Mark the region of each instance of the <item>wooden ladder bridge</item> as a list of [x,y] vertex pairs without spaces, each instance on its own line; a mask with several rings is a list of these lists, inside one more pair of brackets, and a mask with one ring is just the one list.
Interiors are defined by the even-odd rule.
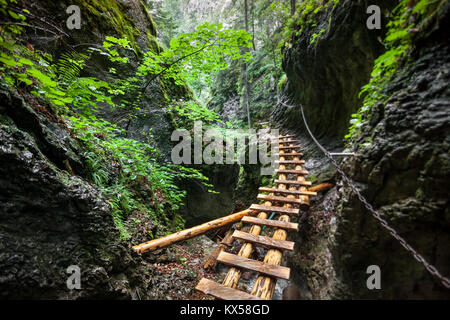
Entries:
[[[274,181],[277,186],[272,188],[259,188],[260,193],[256,198],[264,203],[251,205],[249,209],[188,229],[132,247],[139,253],[157,250],[179,241],[188,239],[239,221],[251,226],[248,232],[236,230],[225,237],[222,243],[231,242],[235,239],[241,240],[243,243],[237,255],[226,252],[227,245],[219,245],[216,261],[231,267],[221,284],[204,278],[196,285],[196,290],[222,300],[272,300],[277,279],[289,280],[291,269],[281,266],[283,251],[293,251],[295,242],[286,241],[288,231],[298,231],[299,225],[290,221],[293,216],[299,216],[301,210],[306,211],[309,207],[309,197],[315,196],[316,192],[308,191],[307,187],[312,185],[304,177],[309,173],[301,168],[305,161],[300,159],[304,154],[298,152],[299,146],[297,140],[292,140],[293,135],[279,136],[279,155],[277,174],[279,178]],[[250,293],[237,289],[239,281],[243,273],[248,270],[253,271],[259,274]],[[268,248],[263,261],[249,259],[256,245]],[[261,235],[264,227],[274,228],[272,237]],[[269,219],[270,213],[278,215],[278,220]]]

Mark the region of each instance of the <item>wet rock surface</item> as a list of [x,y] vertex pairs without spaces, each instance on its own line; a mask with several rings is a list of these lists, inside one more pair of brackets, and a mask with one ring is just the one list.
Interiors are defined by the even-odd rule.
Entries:
[[[366,13],[367,4],[363,1],[340,1],[334,10],[319,13],[314,19],[315,24],[306,28],[298,35],[294,32],[291,37],[290,42],[283,50],[283,67],[288,79],[285,92],[291,99],[295,107],[291,108],[283,105],[278,105],[272,116],[283,128],[298,131],[304,127],[299,105],[303,105],[312,131],[319,137],[327,138],[330,142],[338,140],[346,134],[350,115],[358,109],[361,102],[358,97],[358,93],[361,87],[368,82],[374,61],[384,48],[376,38],[383,35],[383,30],[368,30],[366,26]],[[393,2],[384,0],[371,2],[386,10],[392,7]],[[310,43],[311,36],[320,34],[317,41]]]
[[[348,151],[356,152],[358,156],[339,161],[358,189],[400,235],[444,275],[450,275],[449,254],[446,244],[450,242],[448,204],[450,194],[445,186],[449,180],[450,94],[448,87],[450,71],[448,37],[443,30],[448,28],[449,14],[444,12],[439,23],[439,27],[417,39],[411,59],[402,63],[396,75],[389,84],[386,92],[389,97],[387,103],[375,105],[363,124],[363,129],[357,140]],[[298,132],[307,162],[304,168],[310,171],[310,180],[315,183],[332,182],[336,186],[326,193],[312,199],[311,208],[296,238],[297,251],[288,257],[288,263],[293,273],[293,281],[304,293],[315,299],[420,299],[449,299],[449,292],[371,216],[358,199],[341,180],[331,165],[310,141],[302,125],[303,120],[294,114],[299,111],[294,108],[283,114],[287,117],[282,125],[292,121],[292,132]],[[320,42],[331,42],[332,38],[322,38],[317,45],[317,54],[313,55],[306,46],[299,44],[286,53],[285,65],[298,68],[295,75],[292,70],[287,70],[288,78],[297,89],[296,95],[302,99],[308,121],[322,144],[330,151],[343,151],[338,140],[329,137],[317,122],[307,103],[310,89],[301,78],[318,73],[321,69],[312,64],[308,67],[301,62],[291,63],[292,58],[306,61],[320,56]],[[381,290],[368,290],[366,283],[369,276],[366,272],[369,265],[378,265],[381,270]],[[359,87],[346,84],[343,90],[356,95],[359,91]],[[324,100],[335,98],[332,91],[321,91]],[[337,123],[330,130],[341,130],[340,121],[335,117],[328,117]],[[361,76],[348,71],[338,73],[350,78]],[[346,99],[350,106],[358,107],[357,100]],[[318,85],[327,85],[329,81],[319,81]],[[370,61],[362,70],[371,67]]]
[[[49,150],[48,146],[60,150],[62,144],[60,138],[68,135],[63,129],[55,126],[50,130],[46,126],[47,120],[25,104],[19,96],[2,92],[0,135],[0,234],[0,266],[0,293],[3,298],[63,299],[72,298],[124,298],[128,295],[118,285],[109,282],[109,278],[126,271],[135,261],[126,245],[121,243],[118,231],[113,222],[109,206],[98,190],[79,177],[73,176],[57,167],[47,156]],[[77,265],[81,268],[82,290],[69,290],[66,285],[66,281],[70,275],[65,270],[72,265]],[[65,143],[67,160],[75,164],[79,159],[75,156],[76,144]],[[22,110],[20,126],[9,115],[12,109]]]

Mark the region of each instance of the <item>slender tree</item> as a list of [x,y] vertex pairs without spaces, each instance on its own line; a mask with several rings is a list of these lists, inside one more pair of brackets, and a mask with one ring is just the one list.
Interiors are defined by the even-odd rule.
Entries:
[[294,15],[296,10],[296,0],[290,0],[291,14],[292,15]]
[[[248,65],[246,61],[243,66],[244,80],[244,85],[245,89],[244,94],[244,105],[246,106],[247,112],[248,127],[251,128],[250,108],[249,97],[249,91],[248,70]],[[249,30],[248,23],[248,0],[244,0],[244,9],[245,25],[245,29],[248,33]],[[245,50],[249,50],[246,47]]]

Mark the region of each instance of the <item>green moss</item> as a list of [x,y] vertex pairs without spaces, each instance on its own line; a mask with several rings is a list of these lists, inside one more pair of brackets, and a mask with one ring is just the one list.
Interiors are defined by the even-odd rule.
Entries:
[[386,48],[386,52],[376,59],[369,83],[363,87],[359,94],[360,97],[364,96],[363,106],[359,109],[357,113],[352,115],[351,126],[348,134],[345,138],[355,141],[359,135],[363,122],[370,117],[370,111],[373,105],[380,102],[385,103],[389,97],[386,90],[393,77],[397,75],[400,64],[406,61],[411,52],[416,34],[418,34],[409,30],[423,30],[424,25],[432,21],[441,12],[443,7],[449,5],[447,0],[439,0],[435,1],[423,0],[418,1],[413,8],[409,8],[410,0],[402,0],[398,6],[393,10],[393,15],[390,21],[387,25],[388,29],[384,43]]
[[141,5],[146,16],[149,22],[150,28],[147,30],[154,38],[157,34],[157,28],[156,24],[153,19],[150,13],[149,12],[147,7],[143,1],[144,0],[140,0]]
[[149,48],[150,51],[157,53],[159,53],[163,51],[163,47],[159,41],[157,39],[150,31],[151,30],[147,30],[147,44]]
[[[298,7],[294,16],[289,21],[285,30],[285,38],[287,39],[293,35],[299,36],[308,28],[316,26],[317,16],[323,12],[333,11],[339,2],[339,0],[308,0],[301,3]],[[324,33],[326,30],[324,29],[319,31],[319,33],[312,36],[311,43],[315,42],[317,37]],[[289,44],[289,40],[286,40],[285,46]],[[331,16],[328,21],[330,25],[331,20]]]
[[286,85],[288,80],[286,74],[283,74],[283,75],[280,79],[278,83],[278,88],[280,92],[283,90]]
[[[110,24],[119,35],[128,39],[135,52],[138,54],[142,53],[141,50],[137,44],[136,39],[141,33],[137,27],[134,24],[131,18],[125,15],[126,9],[122,3],[112,0],[76,0],[75,2],[86,10],[95,17],[105,20],[104,24]],[[149,21],[150,29],[150,33],[156,34],[156,26],[143,2],[141,1],[141,5]],[[92,21],[93,24],[98,25],[98,21]]]

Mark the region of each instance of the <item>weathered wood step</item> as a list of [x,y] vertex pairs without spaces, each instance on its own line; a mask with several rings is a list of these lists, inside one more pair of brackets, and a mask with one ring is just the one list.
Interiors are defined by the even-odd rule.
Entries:
[[295,137],[295,135],[287,135],[283,136],[280,136],[277,138],[281,139]]
[[280,184],[296,185],[305,186],[311,186],[312,184],[312,182],[308,181],[304,181],[286,180],[276,180],[273,182]]
[[204,278],[203,277],[197,285],[195,289],[205,294],[207,294],[219,299],[226,300],[263,300],[258,297],[239,290],[224,286],[211,280]]
[[226,265],[241,268],[247,270],[258,272],[265,275],[281,279],[289,280],[290,273],[290,269],[286,267],[279,266],[266,263],[260,261],[247,258],[225,252],[221,252],[216,260]]
[[266,247],[274,249],[285,250],[293,251],[295,243],[290,241],[274,239],[266,236],[255,235],[237,230],[234,230],[233,237],[237,239],[256,244]]
[[299,209],[287,208],[272,206],[268,206],[256,204],[252,204],[250,208],[250,210],[262,211],[267,212],[274,212],[282,214],[294,215],[298,215],[299,213]]
[[278,149],[281,150],[290,149],[294,149],[301,148],[301,146],[299,145],[295,145],[293,146],[279,146]]
[[293,153],[285,153],[279,154],[281,153],[275,154],[273,155],[275,156],[279,156],[277,157],[286,156],[291,156],[296,157],[294,156],[303,157],[303,153],[299,153],[295,152]]
[[289,141],[279,142],[282,143],[299,143],[302,141],[298,140],[287,140]]
[[274,220],[262,219],[254,217],[247,216],[242,219],[241,222],[264,226],[280,228],[289,230],[298,231],[299,226],[298,223],[294,223],[283,221]]
[[300,199],[284,197],[282,196],[273,196],[261,194],[260,193],[257,197],[258,200],[275,202],[279,202],[297,204],[301,204],[305,201],[300,200]]
[[275,172],[279,174],[293,174],[304,175],[308,175],[309,173],[308,171],[304,170],[296,170],[280,169],[276,169]]
[[286,194],[302,196],[317,196],[317,192],[307,191],[301,191],[282,189],[274,188],[260,187],[259,190],[259,192],[264,192],[275,193]]
[[305,164],[305,160],[276,160],[275,163],[277,163],[281,165],[286,164],[295,164],[300,165]]

